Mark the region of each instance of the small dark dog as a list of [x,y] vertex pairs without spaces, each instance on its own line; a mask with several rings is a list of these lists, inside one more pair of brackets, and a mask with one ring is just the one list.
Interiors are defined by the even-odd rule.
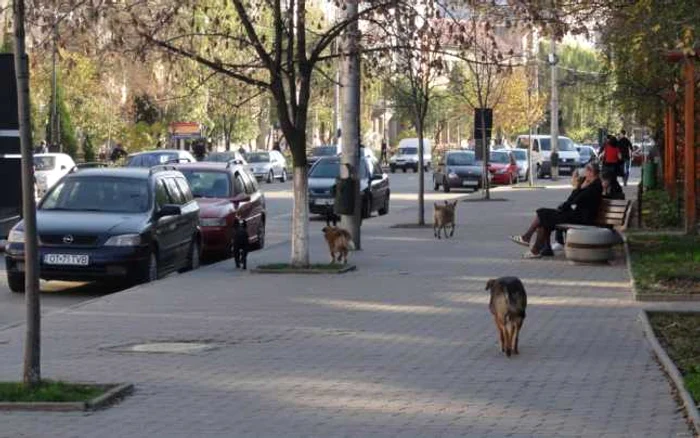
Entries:
[[518,346],[519,336],[526,314],[527,298],[525,289],[520,279],[513,277],[502,277],[497,279],[492,279],[487,282],[486,290],[490,290],[491,294],[489,308],[494,318],[495,323],[499,332],[499,338],[502,351],[510,358],[511,353],[519,354]]
[[333,211],[328,210],[326,213],[325,217],[326,221],[326,225],[330,227],[332,223],[333,228],[337,226],[337,222],[339,218]]
[[247,258],[249,246],[249,238],[246,221],[243,219],[235,218],[233,224],[233,254],[237,268],[247,269]]

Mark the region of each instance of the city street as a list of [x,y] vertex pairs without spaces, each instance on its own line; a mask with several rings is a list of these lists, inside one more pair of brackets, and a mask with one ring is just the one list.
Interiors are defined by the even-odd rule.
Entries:
[[[118,285],[91,283],[75,283],[55,281],[51,282],[41,281],[42,295],[42,309],[45,313],[65,308],[92,299],[108,295],[121,290]],[[269,184],[263,182],[259,185],[266,195],[268,217],[266,246],[273,246],[288,240],[291,221],[292,199],[292,189],[291,180],[285,183],[275,182]],[[24,295],[11,293],[8,288],[5,270],[4,255],[0,262],[0,327],[24,321],[25,315]],[[391,208],[403,208],[415,204],[418,175],[410,173],[390,174],[392,194]],[[442,192],[435,194],[430,183],[431,174],[426,174],[427,199],[441,199],[445,197]],[[449,196],[459,195],[459,192],[452,192]],[[316,221],[319,219],[312,216],[312,220]]]

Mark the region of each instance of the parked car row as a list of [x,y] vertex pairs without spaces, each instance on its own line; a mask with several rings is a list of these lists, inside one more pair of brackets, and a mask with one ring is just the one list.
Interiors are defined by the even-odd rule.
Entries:
[[[251,246],[258,249],[264,246],[266,214],[265,200],[254,179],[242,164],[209,162],[157,165],[153,167],[101,168],[74,169],[48,191],[37,206],[37,228],[39,244],[40,278],[47,280],[88,281],[118,281],[128,283],[148,282],[174,271],[186,271],[199,267],[201,255],[230,256],[233,237],[233,221],[236,216],[246,219]],[[24,291],[24,224],[20,221],[9,233],[5,259],[9,287],[13,292]]]
[[[439,191],[442,186],[443,191],[448,192],[454,188],[466,188],[476,190],[483,188],[483,161],[476,160],[475,152],[470,150],[450,150],[445,153],[444,159],[440,161],[433,175],[433,183],[434,189]],[[520,177],[520,169],[513,150],[500,149],[489,152],[488,174],[489,182],[495,184],[516,184]]]

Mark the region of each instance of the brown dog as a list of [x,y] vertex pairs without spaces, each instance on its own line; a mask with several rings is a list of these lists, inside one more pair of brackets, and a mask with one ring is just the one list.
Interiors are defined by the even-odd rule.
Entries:
[[448,236],[447,231],[447,227],[452,227],[449,236],[450,237],[454,236],[455,226],[455,212],[458,201],[456,200],[452,202],[445,201],[443,206],[437,203],[434,204],[434,236],[440,239],[440,231],[443,230],[446,239]]
[[527,298],[525,289],[521,281],[515,277],[502,277],[497,279],[492,279],[487,282],[486,290],[490,290],[491,294],[489,308],[494,318],[495,323],[499,332],[499,338],[502,351],[510,358],[511,353],[519,354],[518,346],[519,336],[526,314]]
[[325,238],[328,244],[331,257],[331,263],[340,262],[342,259],[344,264],[347,264],[347,256],[349,251],[354,249],[354,244],[352,240],[352,237],[347,230],[333,226],[327,226],[322,229]]

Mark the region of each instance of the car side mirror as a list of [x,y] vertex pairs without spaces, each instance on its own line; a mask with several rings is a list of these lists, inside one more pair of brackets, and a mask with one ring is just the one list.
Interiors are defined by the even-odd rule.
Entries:
[[61,165],[60,170],[62,170],[62,171],[67,169],[65,165]]
[[158,219],[167,216],[178,216],[182,214],[181,207],[177,205],[171,204],[167,204],[160,208],[156,215]]

